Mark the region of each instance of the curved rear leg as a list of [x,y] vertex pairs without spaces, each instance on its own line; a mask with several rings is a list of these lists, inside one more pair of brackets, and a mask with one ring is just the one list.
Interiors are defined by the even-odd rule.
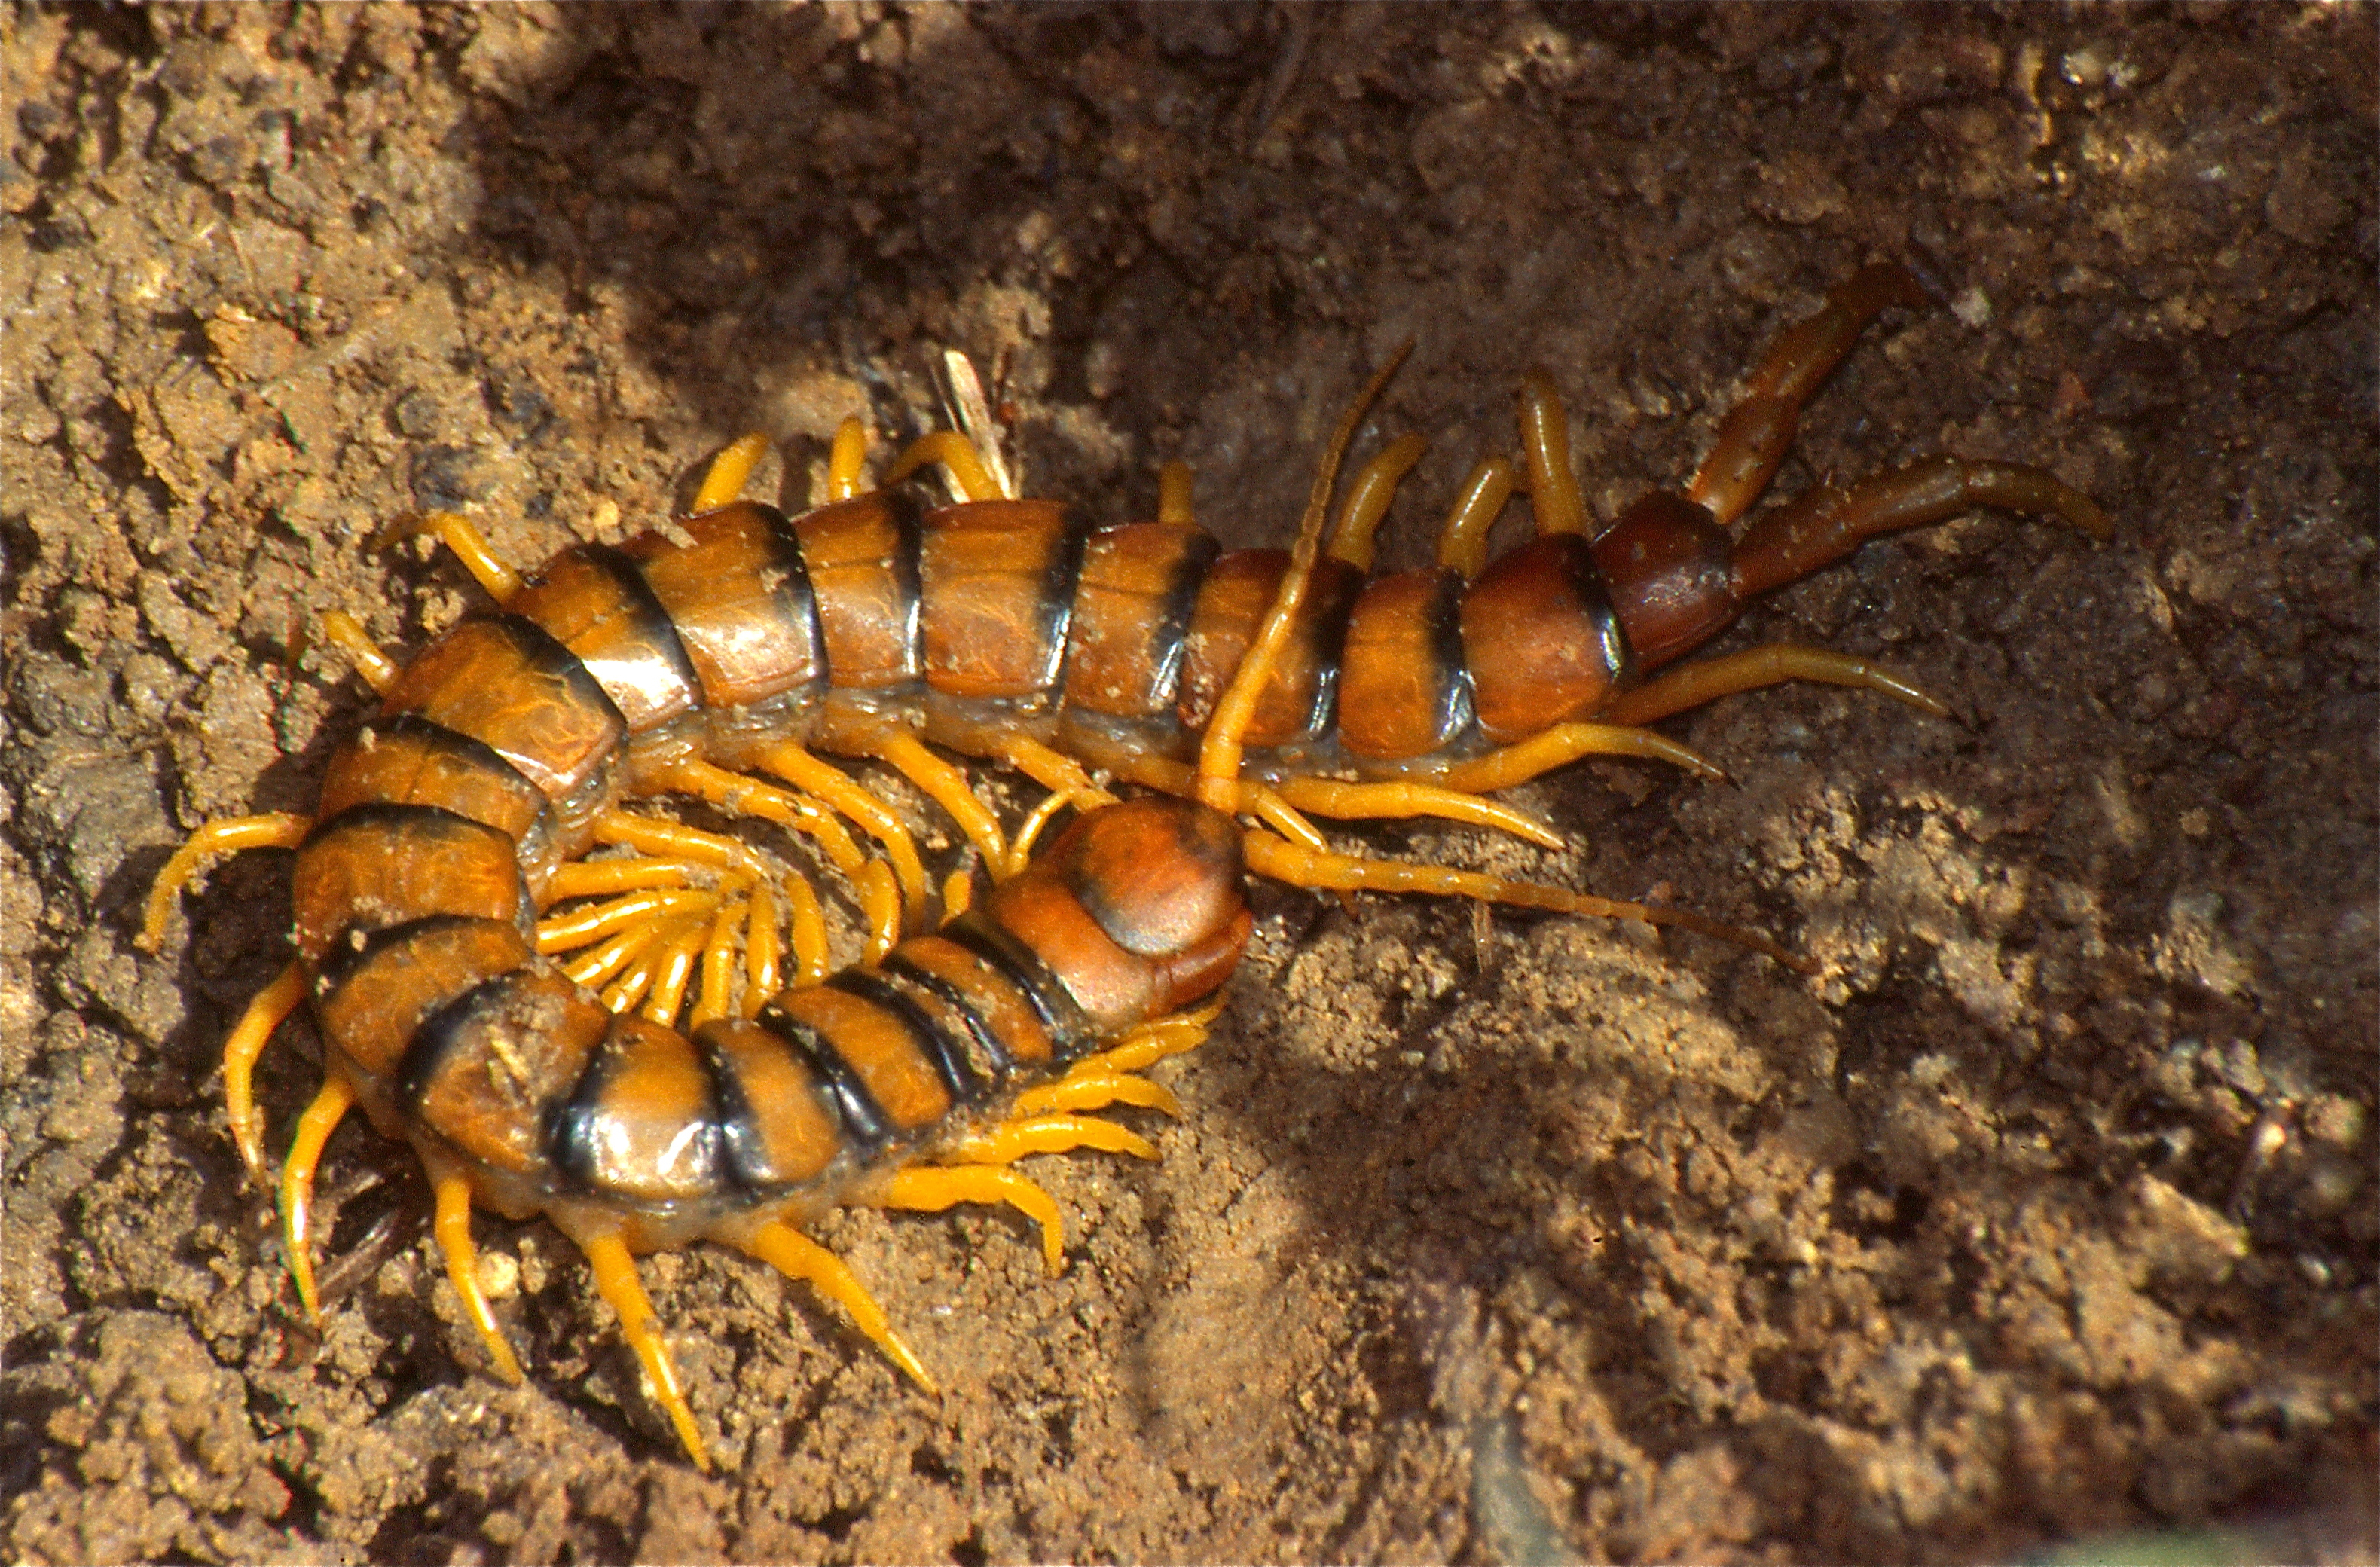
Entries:
[[1685,489],[1687,498],[1708,510],[1722,527],[1732,523],[1759,498],[1795,438],[1801,408],[1846,358],[1863,331],[1890,304],[1922,307],[1928,299],[1913,275],[1899,263],[1875,263],[1864,268],[1831,291],[1820,311],[1789,329],[1749,374],[1741,401],[1724,417],[1712,449]]
[[2112,538],[2113,528],[2103,508],[2046,470],[2031,467],[1933,456],[1844,487],[1828,486],[1806,493],[1757,517],[1734,544],[1730,567],[1730,588],[1739,601],[1792,581],[1845,556],[1867,540],[1890,532],[1942,522],[1977,505],[1995,505],[2032,515],[2058,517],[2098,541]]

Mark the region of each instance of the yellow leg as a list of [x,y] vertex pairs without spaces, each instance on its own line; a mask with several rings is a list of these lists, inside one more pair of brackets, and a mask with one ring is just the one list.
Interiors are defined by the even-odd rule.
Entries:
[[930,797],[952,817],[990,864],[1006,863],[1006,845],[996,819],[974,793],[964,772],[929,749],[916,735],[905,730],[891,730],[875,741],[873,754],[899,771]]
[[212,860],[234,853],[259,847],[296,848],[314,825],[310,818],[284,812],[208,822],[192,833],[168,860],[152,884],[137,943],[142,951],[153,954],[162,946],[164,929],[176,897]]
[[719,923],[717,917],[709,925],[690,921],[668,946],[657,969],[650,996],[642,1011],[647,1019],[665,1026],[674,1026],[689,984]]
[[[757,888],[747,927],[746,942],[747,985],[741,1012],[747,1018],[756,1014],[779,989],[779,962],[782,951],[766,886]],[[824,939],[820,911],[813,892],[809,897],[808,913],[821,924],[820,937],[822,966]],[[801,920],[798,908],[793,920],[797,946],[800,939]],[[795,884],[808,892],[807,881]]]
[[1025,1118],[953,1140],[939,1151],[937,1157],[959,1163],[994,1165],[1010,1163],[1030,1154],[1064,1152],[1086,1148],[1100,1151],[1124,1153],[1152,1161],[1160,1157],[1157,1148],[1123,1126],[1094,1117],[1056,1114]]
[[1506,457],[1495,456],[1484,459],[1471,472],[1441,530],[1437,552],[1438,565],[1456,570],[1466,581],[1477,577],[1486,565],[1488,535],[1514,490],[1516,475],[1513,464]]
[[930,463],[941,463],[960,492],[970,502],[1003,499],[1001,489],[984,465],[980,455],[965,435],[954,431],[940,431],[919,438],[902,453],[881,477],[880,487],[888,489]]
[[875,1206],[922,1211],[941,1211],[961,1203],[1011,1206],[1036,1222],[1039,1229],[1046,1270],[1052,1277],[1063,1270],[1064,1217],[1057,1202],[1038,1184],[1011,1170],[978,1166],[954,1169],[920,1166],[896,1171],[877,1184],[868,1199]]
[[540,921],[536,929],[539,952],[549,954],[583,946],[611,933],[690,911],[709,911],[722,900],[719,893],[700,889],[640,891]]
[[[702,761],[686,761],[668,769],[655,780],[662,786],[691,794],[735,814],[757,816],[813,837],[840,872],[852,875],[865,859],[853,841],[820,801]],[[674,830],[673,837],[707,840],[715,844],[734,842],[689,830]],[[599,838],[613,826],[610,816],[598,822]],[[649,822],[649,819],[625,817],[625,813],[611,813],[631,822]]]
[[1140,1072],[1162,1060],[1184,1052],[1203,1043],[1219,1008],[1211,1007],[1199,1012],[1160,1020],[1132,1031],[1120,1045],[1077,1063],[1076,1071],[1092,1066],[1120,1074]]
[[310,1253],[311,1202],[315,1175],[323,1148],[336,1125],[355,1102],[355,1091],[342,1074],[334,1069],[328,1074],[317,1096],[301,1117],[281,1174],[280,1205],[285,1259],[308,1318],[319,1325],[322,1317]]
[[372,541],[372,548],[386,548],[414,536],[431,535],[441,540],[496,602],[502,604],[520,589],[521,579],[493,552],[468,519],[453,512],[434,511],[390,523]]
[[896,812],[850,776],[792,741],[770,748],[760,759],[762,768],[811,795],[851,820],[882,845],[901,882],[906,918],[915,923],[924,916],[925,883],[923,869],[912,835]]
[[298,966],[292,964],[254,997],[225,1043],[223,1060],[226,1109],[237,1146],[250,1179],[261,1184],[266,1174],[252,1086],[253,1068],[271,1037],[304,1000],[308,980]]
[[1423,455],[1427,443],[1420,436],[1409,433],[1395,440],[1366,464],[1353,480],[1339,518],[1325,546],[1325,553],[1368,572],[1375,559],[1374,537],[1394,496],[1397,486]]
[[1618,901],[1440,866],[1372,860],[1313,851],[1256,831],[1243,834],[1249,869],[1258,874],[1301,886],[1341,891],[1362,889],[1471,897],[1486,902],[1598,917],[1630,919],[1686,929],[1757,951],[1797,972],[1815,973],[1815,965],[1789,954],[1761,934],[1686,911]]
[[1159,498],[1156,520],[1173,526],[1195,526],[1194,484],[1192,470],[1187,464],[1179,460],[1171,460],[1161,466],[1159,472]]
[[1539,535],[1589,533],[1586,510],[1572,465],[1566,410],[1551,380],[1542,370],[1531,370],[1525,375],[1518,401],[1521,440],[1527,467],[1529,488]]
[[690,1027],[698,1027],[705,1022],[738,1014],[734,991],[737,931],[749,916],[748,903],[723,904],[713,922],[703,950],[696,1002],[688,1020]]
[[1428,816],[1496,829],[1552,850],[1564,847],[1564,840],[1555,831],[1523,812],[1492,800],[1427,784],[1400,782],[1349,784],[1318,778],[1289,780],[1273,786],[1284,800],[1301,809],[1338,820],[1399,818]]
[[556,869],[541,892],[546,907],[570,899],[658,888],[686,888],[696,884],[696,863],[688,861],[640,857],[574,862]]
[[471,1191],[468,1178],[456,1171],[433,1173],[435,1213],[433,1231],[446,1265],[448,1278],[461,1298],[467,1315],[485,1344],[502,1379],[516,1387],[525,1380],[521,1370],[480,1283],[476,1249],[470,1233]]
[[1624,756],[1672,763],[1712,781],[1724,782],[1728,774],[1694,751],[1649,731],[1609,723],[1564,723],[1519,743],[1449,769],[1438,777],[1439,786],[1463,794],[1485,794],[1509,788],[1589,755]]
[[963,868],[953,871],[944,881],[942,897],[943,918],[947,921],[963,916],[972,905],[974,880],[971,870]]
[[346,655],[358,676],[377,693],[384,693],[395,683],[401,667],[381,649],[357,619],[342,612],[328,612],[322,616],[322,638]]
[[1013,1114],[1022,1116],[1099,1109],[1116,1102],[1157,1110],[1176,1119],[1183,1112],[1178,1099],[1160,1084],[1123,1072],[1105,1069],[1086,1073],[1078,1067],[1064,1079],[1018,1094],[1012,1106]]
[[823,500],[827,504],[849,500],[866,492],[864,468],[868,437],[865,427],[857,418],[846,417],[839,425],[832,445]]
[[845,1263],[820,1245],[783,1223],[771,1221],[759,1224],[731,1243],[792,1279],[810,1284],[822,1294],[843,1306],[857,1327],[893,1364],[929,1394],[939,1396],[938,1385],[905,1342],[893,1331],[883,1310]]
[[650,930],[638,929],[622,932],[608,941],[581,953],[562,965],[562,972],[575,983],[591,988],[598,986],[624,968],[652,939]]
[[663,1342],[653,1308],[641,1286],[626,1245],[615,1232],[576,1237],[591,1265],[599,1291],[619,1318],[626,1338],[653,1387],[656,1398],[668,1415],[688,1455],[697,1467],[708,1474],[711,1464]]
[[751,431],[725,447],[714,459],[693,501],[690,515],[698,516],[722,508],[736,500],[769,447],[767,435]]
[[[1019,873],[1029,864],[1032,849],[1052,819],[1071,802],[1063,794],[1052,793],[1046,796],[1027,817],[1012,841],[1007,864],[993,869],[994,878],[1002,880]],[[946,902],[946,917],[955,917]]]
[[1774,644],[1675,667],[1620,698],[1608,715],[1615,723],[1642,724],[1730,695],[1798,679],[1877,692],[1940,719],[1951,718],[1950,710],[1921,689],[1869,661],[1833,651],[1791,644]]

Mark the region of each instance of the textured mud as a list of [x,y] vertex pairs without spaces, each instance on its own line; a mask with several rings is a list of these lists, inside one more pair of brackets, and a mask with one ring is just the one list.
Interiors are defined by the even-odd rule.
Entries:
[[[2369,1556],[2380,1299],[2374,1148],[2374,12],[2360,6],[2077,9],[19,9],[0,36],[6,715],[0,1546],[11,1560],[1977,1560],[2148,1530],[2262,1557]],[[346,1287],[318,1336],[291,1314],[264,1200],[244,1188],[219,1109],[221,1037],[285,957],[285,858],[259,853],[217,871],[158,959],[129,945],[135,903],[178,835],[208,816],[307,808],[322,758],[362,709],[358,686],[295,634],[332,608],[409,650],[472,601],[451,563],[366,548],[379,524],[425,504],[467,507],[516,562],[662,515],[720,442],[754,426],[783,438],[764,481],[797,503],[838,417],[914,429],[940,345],[997,369],[1031,489],[1146,516],[1160,460],[1191,460],[1208,525],[1235,543],[1286,534],[1320,434],[1366,368],[1419,336],[1378,427],[1431,434],[1388,553],[1410,562],[1471,459],[1511,442],[1511,389],[1536,363],[1570,393],[1578,460],[1602,514],[1692,466],[1749,358],[1862,261],[1884,255],[1927,266],[1947,307],[1888,319],[1815,406],[1783,491],[1937,450],[2048,464],[2110,506],[2114,544],[1993,515],[1882,545],[1758,610],[1729,645],[1792,637],[1888,658],[1972,722],[1809,688],[1730,700],[1669,728],[1735,771],[1737,788],[1591,765],[1517,793],[1577,839],[1559,856],[1416,827],[1369,843],[1682,904],[1783,932],[1825,966],[1813,982],[1707,941],[1421,903],[1329,904],[1275,888],[1218,1038],[1171,1073],[1189,1109],[1159,1166],[1042,1161],[1079,1223],[1062,1279],[1007,1218],[840,1216],[825,1226],[946,1382],[939,1403],[907,1390],[830,1311],[715,1248],[653,1259],[645,1271],[724,1474],[707,1480],[678,1459],[578,1262],[549,1228],[481,1221],[531,1385],[495,1383],[418,1232],[423,1193],[401,1151],[351,1124],[326,1171]],[[315,1042],[293,1025],[260,1080],[278,1129],[313,1087]]]

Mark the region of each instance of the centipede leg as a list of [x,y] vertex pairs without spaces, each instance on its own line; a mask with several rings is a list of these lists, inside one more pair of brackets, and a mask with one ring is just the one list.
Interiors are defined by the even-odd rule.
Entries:
[[320,1323],[321,1312],[310,1253],[313,1185],[322,1153],[333,1131],[356,1101],[355,1089],[343,1074],[334,1069],[328,1073],[317,1096],[302,1114],[281,1174],[280,1205],[285,1259],[308,1318]]
[[1605,918],[1630,919],[1689,929],[1756,951],[1800,973],[1815,972],[1812,963],[1791,954],[1762,934],[1684,910],[1621,901],[1436,865],[1417,865],[1318,852],[1253,830],[1243,836],[1249,869],[1258,874],[1293,884],[1326,890],[1402,892],[1470,897],[1485,902]]
[[693,1464],[708,1474],[711,1463],[662,1336],[656,1313],[641,1285],[626,1244],[617,1232],[601,1232],[574,1236],[589,1261],[599,1292],[619,1318],[625,1335],[651,1384],[655,1397],[668,1415]]
[[342,612],[326,612],[321,618],[322,638],[346,656],[356,674],[376,693],[384,693],[395,682],[401,667],[378,646],[358,619]]
[[1124,1071],[1104,1069],[1084,1072],[1079,1066],[1062,1080],[1019,1094],[1012,1106],[1014,1113],[1024,1116],[1103,1108],[1115,1102],[1155,1110],[1177,1119],[1182,1112],[1178,1099],[1164,1086]]
[[1801,408],[1849,354],[1862,333],[1887,306],[1922,307],[1928,301],[1909,270],[1894,262],[1868,265],[1829,293],[1820,311],[1787,330],[1748,376],[1741,400],[1726,414],[1711,450],[1686,487],[1686,498],[1706,508],[1723,528],[1742,516],[1766,488],[1796,435]]
[[305,999],[307,977],[294,963],[254,998],[225,1043],[223,1060],[226,1109],[238,1151],[250,1178],[261,1184],[266,1172],[253,1093],[253,1069],[271,1037]]
[[472,524],[459,514],[447,511],[433,511],[395,521],[381,530],[371,542],[374,549],[387,548],[410,538],[426,535],[437,537],[464,565],[493,601],[501,604],[512,598],[522,587],[520,576],[499,558]]
[[2058,517],[2096,540],[2112,538],[2112,524],[2098,504],[2040,468],[1934,456],[1862,480],[1848,488],[1824,487],[1759,516],[1735,542],[1730,560],[1731,587],[1739,601],[1796,579],[1847,555],[1867,540],[1891,532],[1944,521],[1979,504],[1995,505],[2031,515]]
[[795,742],[787,741],[771,747],[759,758],[760,766],[797,788],[808,792],[855,822],[883,846],[901,885],[906,917],[913,923],[924,917],[925,877],[913,836],[892,808],[844,772],[821,759]]
[[964,772],[929,749],[916,735],[894,728],[876,738],[868,752],[892,767],[930,797],[953,819],[988,862],[997,865],[1005,863],[1008,850],[995,817],[974,793]]
[[866,490],[864,468],[868,446],[868,432],[863,423],[853,416],[841,420],[832,443],[822,495],[817,504],[831,504],[853,499]]
[[795,1281],[808,1283],[844,1309],[859,1330],[923,1391],[938,1397],[940,1388],[917,1356],[892,1327],[886,1314],[848,1266],[821,1245],[780,1221],[770,1221],[722,1238]]
[[1007,1169],[975,1165],[962,1168],[911,1167],[892,1172],[875,1185],[867,1199],[875,1206],[919,1211],[941,1211],[962,1203],[1013,1207],[1038,1225],[1047,1273],[1053,1277],[1063,1270],[1064,1215],[1055,1199],[1031,1179]]
[[1876,662],[1849,655],[1794,644],[1774,644],[1675,667],[1617,700],[1608,715],[1617,723],[1642,724],[1712,701],[1721,697],[1797,680],[1873,690],[1938,718],[1951,717],[1949,708]]
[[261,847],[297,848],[313,826],[311,819],[285,812],[212,821],[195,831],[169,858],[152,884],[136,943],[142,951],[153,954],[161,947],[166,923],[177,896],[213,859],[237,852]]
[[1061,1114],[1024,1117],[953,1141],[938,1151],[938,1156],[954,1162],[992,1165],[1007,1164],[1032,1154],[1066,1152],[1083,1148],[1121,1153],[1153,1161],[1160,1156],[1153,1145],[1123,1126],[1094,1117]]
[[1621,756],[1671,763],[1713,782],[1724,782],[1728,774],[1696,752],[1648,730],[1618,723],[1572,723],[1559,724],[1525,740],[1451,768],[1438,776],[1439,786],[1466,794],[1483,794],[1512,787],[1588,755]]
[[[848,876],[870,929],[866,950],[871,964],[898,942],[902,916],[901,895],[892,870],[880,862],[868,860],[832,814],[815,800],[703,762],[678,763],[659,784],[694,795],[734,813],[757,816],[812,836],[841,872]],[[599,837],[614,831],[652,832],[657,824],[614,811],[598,820]],[[740,844],[706,833],[658,824],[686,844],[729,844],[748,856]]]
[[751,475],[770,447],[767,435],[752,431],[733,442],[714,458],[693,500],[690,510],[692,516],[701,516],[730,504],[740,495]]
[[1437,564],[1456,571],[1467,581],[1477,577],[1486,566],[1488,537],[1516,487],[1517,473],[1512,460],[1501,456],[1481,459],[1467,478],[1442,528],[1437,548]]
[[501,1378],[516,1387],[524,1382],[522,1370],[504,1334],[479,1279],[477,1251],[470,1233],[471,1190],[468,1177],[458,1171],[431,1167],[435,1210],[434,1233],[445,1262],[449,1280],[462,1301],[466,1314],[486,1346]]

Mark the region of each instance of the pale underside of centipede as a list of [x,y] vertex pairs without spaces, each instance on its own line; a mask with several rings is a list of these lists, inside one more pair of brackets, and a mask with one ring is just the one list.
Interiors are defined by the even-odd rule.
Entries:
[[[378,712],[327,767],[319,811],[206,825],[160,873],[142,938],[154,950],[177,893],[213,856],[259,845],[295,849],[296,961],[254,1001],[225,1045],[225,1099],[244,1162],[265,1172],[250,1074],[278,1026],[308,1001],[325,1041],[325,1084],[299,1122],[278,1183],[287,1259],[307,1310],[320,1314],[309,1254],[312,1177],[331,1131],[357,1105],[424,1160],[448,1274],[502,1376],[522,1376],[479,1279],[470,1209],[548,1218],[579,1245],[691,1458],[710,1462],[631,1257],[698,1238],[728,1243],[820,1288],[921,1387],[933,1383],[856,1275],[799,1227],[838,1204],[918,1209],[1005,1202],[1038,1222],[1053,1272],[1064,1257],[1059,1205],[1012,1165],[1025,1155],[1085,1148],[1156,1157],[1146,1138],[1091,1111],[1119,1104],[1179,1112],[1146,1068],[1200,1041],[1248,934],[1242,868],[1306,888],[1429,893],[1683,927],[1799,963],[1766,937],[1694,915],[1457,869],[1339,853],[1310,820],[1439,815],[1560,846],[1551,829],[1484,796],[1593,754],[1663,759],[1716,777],[1718,768],[1643,725],[1718,697],[1795,678],[1869,689],[1938,715],[1947,710],[1883,668],[1828,650],[1776,644],[1655,672],[1723,630],[1747,600],[1846,555],[1866,539],[1993,504],[2110,533],[2098,507],[2039,468],[1935,456],[1746,516],[1790,449],[1801,408],[1884,308],[1924,302],[1909,273],[1886,263],[1857,273],[1758,364],[1694,478],[1591,532],[1552,382],[1532,373],[1520,395],[1520,458],[1481,461],[1446,520],[1432,568],[1372,578],[1372,536],[1421,443],[1395,440],[1362,468],[1325,537],[1340,460],[1393,361],[1351,407],[1321,465],[1294,550],[1221,553],[1193,521],[1187,469],[1166,469],[1155,521],[1095,530],[1068,507],[1010,495],[996,456],[952,431],[916,442],[868,488],[863,430],[838,433],[819,506],[795,519],[739,497],[767,443],[748,436],[717,457],[687,514],[616,549],[581,544],[524,577],[496,558],[464,517],[434,513],[390,529],[441,538],[494,601],[401,668],[340,614],[324,625],[382,698]],[[759,848],[625,805],[675,793],[808,836],[845,881],[868,928],[860,964],[833,974],[817,889]],[[887,764],[959,823],[990,883],[956,872],[935,893],[901,812],[819,752]],[[944,751],[1002,763],[1049,792],[1012,834]],[[1533,541],[1490,562],[1488,531],[1522,491],[1537,525]],[[937,464],[959,501],[929,509],[905,486]]]

